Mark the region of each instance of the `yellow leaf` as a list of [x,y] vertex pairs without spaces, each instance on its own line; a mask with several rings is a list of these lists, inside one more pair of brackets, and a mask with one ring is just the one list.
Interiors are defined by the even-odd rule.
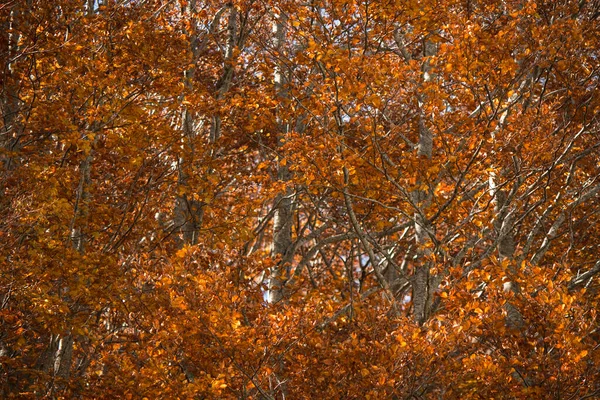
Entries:
[[188,248],[184,247],[182,248],[176,252],[176,256],[179,258],[184,258],[187,254],[187,249]]
[[172,304],[173,306],[182,310],[186,310],[187,309],[187,305],[185,304],[185,300],[181,297],[176,297],[172,302]]

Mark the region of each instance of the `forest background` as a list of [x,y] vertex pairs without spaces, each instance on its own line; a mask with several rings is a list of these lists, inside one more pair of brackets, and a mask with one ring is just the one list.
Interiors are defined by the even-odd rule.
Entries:
[[581,399],[600,397],[599,306],[600,239],[600,60],[600,0],[330,0],[284,1],[114,0],[3,0],[0,5],[0,396],[6,398],[124,398],[341,399],[512,398]]

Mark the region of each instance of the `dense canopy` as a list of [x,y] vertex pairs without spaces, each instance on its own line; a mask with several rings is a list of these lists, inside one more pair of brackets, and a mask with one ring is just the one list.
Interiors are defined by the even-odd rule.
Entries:
[[600,119],[600,1],[594,0],[241,0],[3,0],[0,11],[0,398],[248,399],[526,399],[586,399],[600,397]]

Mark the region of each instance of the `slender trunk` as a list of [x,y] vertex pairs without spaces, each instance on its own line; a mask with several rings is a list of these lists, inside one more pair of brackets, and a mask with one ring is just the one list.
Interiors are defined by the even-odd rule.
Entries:
[[[91,184],[91,172],[95,148],[100,136],[99,132],[101,123],[96,121],[87,126],[82,138],[86,142],[90,142],[88,153],[81,162],[79,168],[79,181],[75,195],[75,202],[72,219],[70,225],[70,243],[74,250],[81,254],[85,253],[87,222],[88,224],[90,197],[89,188]],[[42,370],[52,372],[54,377],[59,379],[56,388],[62,389],[70,377],[73,361],[74,336],[68,329],[67,332],[50,336],[50,342],[46,351],[42,356],[41,362]],[[88,16],[94,14],[102,2],[89,0],[83,5]],[[63,296],[68,297],[69,287],[65,286],[60,289]]]
[[[292,235],[294,196],[292,188],[288,188],[284,193],[277,196],[274,205],[275,209],[273,221],[273,232],[272,255],[279,260],[277,265],[272,269],[268,283],[268,302],[273,303],[280,301],[284,297],[283,288],[289,274],[291,257],[289,253],[292,243]],[[283,102],[287,97],[285,86],[286,82],[283,67],[277,62],[274,73],[274,83],[278,98]],[[281,17],[273,26],[274,46],[276,53],[281,55],[285,37],[285,18]],[[289,129],[289,123],[278,116],[277,123],[279,131],[278,138],[278,145],[282,145],[286,139]],[[279,160],[277,180],[285,182],[291,178],[289,167],[284,160]]]
[[[514,226],[512,215],[509,211],[508,197],[505,190],[498,187],[498,178],[495,172],[491,171],[489,177],[489,183],[490,193],[493,199],[495,219],[494,220],[494,229],[497,235],[498,249],[499,258],[512,260],[515,252],[515,246],[513,230]],[[522,329],[524,325],[524,321],[521,314],[514,304],[507,302],[504,307],[507,313],[506,322],[507,326],[518,329]],[[492,139],[495,140],[497,135],[503,128],[509,115],[510,110],[506,109],[501,115],[499,119],[498,124],[492,134]],[[507,281],[503,287],[506,292],[512,291],[516,294],[520,293],[520,288],[514,281]],[[517,267],[513,263],[509,263],[509,272],[514,275],[517,271]],[[509,103],[513,102],[517,96],[516,93],[508,99]]]
[[[90,133],[84,134],[83,141],[92,141],[89,152],[82,161],[79,168],[80,174],[79,182],[77,188],[72,220],[70,224],[71,245],[79,254],[84,254],[86,249],[87,236],[87,224],[89,217],[89,212],[90,196],[89,189],[91,182],[91,176],[92,164],[94,157],[94,149],[100,136],[98,132],[98,124],[94,123],[88,128]],[[65,333],[51,336],[49,347],[43,357],[51,357],[42,361],[43,370],[48,371],[52,371],[55,378],[59,378],[58,384],[57,388],[61,389],[71,375],[74,343],[74,337],[72,333],[68,331]],[[66,286],[61,289],[61,294],[67,298],[70,288]]]
[[[415,229],[415,236],[418,252],[415,262],[415,267],[412,285],[413,289],[413,294],[412,298],[414,311],[414,318],[421,325],[428,319],[434,292],[438,282],[430,274],[431,264],[430,260],[433,244],[430,235],[430,225],[426,217],[426,208],[430,200],[431,195],[430,190],[421,188],[426,184],[420,177],[416,180],[418,188],[412,192],[412,200],[416,210],[414,215]],[[423,94],[419,94],[419,105],[421,110],[419,117],[419,140],[417,149],[419,158],[428,159],[427,166],[432,157],[433,147],[433,134],[427,126],[426,117],[423,110],[426,99]],[[428,57],[434,55],[436,51],[435,43],[425,40],[423,54],[425,60],[423,66],[423,82],[431,81],[430,68]]]
[[[76,193],[73,217],[70,225],[71,239],[71,243],[74,249],[83,254],[85,250],[85,226],[88,215],[89,199],[89,193],[88,188],[91,182],[91,170],[93,159],[93,150],[98,140],[99,136],[95,133],[89,153],[80,164],[80,178]],[[88,141],[91,139],[86,136],[84,140]]]
[[[174,214],[174,226],[182,234],[180,246],[197,244],[204,214],[204,203],[195,199],[189,184],[189,179],[195,154],[195,142],[200,124],[192,114],[188,107],[184,105],[182,113],[182,153],[178,161],[178,195],[176,199]],[[207,39],[214,31],[224,12],[228,11],[228,38],[224,53],[223,73],[217,84],[215,99],[221,100],[230,87],[233,77],[233,60],[235,48],[238,41],[237,11],[232,2],[228,3],[217,12],[207,31],[203,40],[200,36],[200,29],[195,16],[196,10],[196,1],[192,0],[188,4],[185,12],[191,20],[190,45],[192,56],[192,66],[184,72],[184,86],[187,91],[193,91],[193,82],[196,71],[195,65],[208,43]],[[214,147],[221,137],[222,124],[220,115],[216,114],[211,117],[209,141]]]
[[[267,301],[272,304],[285,299],[284,286],[290,275],[290,264],[293,256],[292,251],[292,230],[293,222],[294,194],[292,188],[288,187],[284,193],[280,193],[274,201],[272,257],[278,260],[277,264],[271,269],[268,281]],[[274,82],[276,94],[280,102],[278,111],[283,111],[287,98],[286,87],[287,81],[282,63],[278,60],[275,65],[274,76]],[[277,371],[271,375],[270,382],[272,393],[278,392],[284,400],[287,396],[287,386],[285,376],[285,362],[282,354],[279,359]],[[280,58],[283,53],[283,49],[286,33],[286,17],[281,14],[273,24],[273,43],[275,52]],[[276,122],[278,131],[277,140],[278,147],[284,144],[290,129],[290,123],[278,113]],[[281,159],[280,155],[277,168],[277,179],[282,182],[290,181],[291,173],[285,159]]]
[[[187,106],[183,106],[182,115],[182,137],[181,154],[178,161],[178,194],[176,201],[174,213],[175,214],[174,221],[176,227],[182,235],[179,245],[196,244],[199,226],[202,216],[201,212],[202,208],[198,206],[191,195],[189,188],[189,181],[190,166],[193,161],[195,147],[194,146],[194,141],[196,134],[196,124],[191,112]],[[197,56],[197,44],[199,39],[197,36],[197,24],[193,14],[195,10],[195,1],[189,1],[187,7],[183,14],[189,16],[192,32],[190,32],[190,45],[193,61]],[[193,65],[185,71],[183,80],[185,91],[191,91],[193,86],[193,80],[195,73],[195,68]]]
[[14,153],[18,150],[22,134],[22,127],[19,121],[19,115],[21,107],[21,102],[18,96],[18,90],[17,73],[14,61],[19,53],[19,21],[21,17],[22,11],[19,4],[15,3],[8,13],[8,18],[1,23],[2,33],[3,37],[1,43],[3,47],[0,52],[7,55],[7,65],[0,72],[3,76],[0,77],[3,86],[0,90],[2,97],[0,101],[3,122],[3,126],[0,132],[0,144],[6,151],[0,153],[3,154],[1,160],[5,171],[9,171],[14,168],[15,160]]
[[[217,90],[216,99],[221,100],[229,89],[233,78],[233,67],[232,63],[237,40],[238,39],[237,12],[236,8],[232,4],[228,4],[229,13],[227,29],[228,33],[228,38],[225,50],[222,76],[217,84]],[[210,136],[210,143],[213,144],[217,143],[221,136],[221,116],[217,114],[212,117]]]
[[[195,117],[187,106],[183,106],[182,117],[182,153],[178,160],[178,193],[174,210],[173,223],[181,234],[180,246],[197,244],[203,220],[205,203],[194,198],[192,188],[189,182],[189,177],[192,171],[195,155],[195,143],[201,123]],[[229,2],[218,11],[209,25],[204,38],[200,37],[200,28],[195,16],[197,0],[193,0],[188,3],[185,13],[190,19],[190,47],[192,55],[191,67],[184,71],[184,86],[187,92],[193,92],[193,82],[196,71],[196,65],[202,53],[208,44],[208,38],[213,34],[219,23],[223,14],[228,10],[228,39],[224,54],[223,73],[216,86],[216,100],[221,100],[230,87],[233,76],[233,57],[238,38],[237,33],[237,11],[232,2]],[[217,154],[214,150],[221,136],[221,116],[216,114],[211,117],[211,124],[209,134],[209,142],[212,146],[209,154],[213,157]],[[183,349],[178,356],[178,362],[188,382],[194,382],[195,376],[187,366],[189,363]]]

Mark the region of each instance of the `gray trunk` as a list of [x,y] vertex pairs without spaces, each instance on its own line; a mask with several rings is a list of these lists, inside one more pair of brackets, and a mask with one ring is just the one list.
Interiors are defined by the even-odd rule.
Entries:
[[[195,155],[195,141],[202,123],[194,117],[188,107],[183,106],[182,119],[182,155],[178,161],[178,181],[179,191],[184,193],[177,196],[175,206],[173,222],[174,227],[181,235],[180,246],[197,244],[204,214],[204,203],[194,199],[189,183],[189,177]],[[212,35],[218,25],[223,14],[228,10],[228,39],[224,54],[223,74],[218,83],[216,96],[217,100],[222,99],[225,92],[229,89],[233,76],[233,68],[232,61],[237,41],[237,12],[232,3],[228,3],[217,12],[202,40],[200,36],[200,30],[195,16],[196,8],[196,0],[189,2],[185,13],[191,20],[190,26],[192,27],[190,46],[192,54],[192,66],[184,72],[184,87],[189,91],[193,90],[193,81],[196,71],[196,64],[208,43],[208,37]],[[211,117],[209,140],[212,145],[216,144],[221,136],[222,123],[221,116],[216,114]]]
[[[101,122],[95,122],[87,127],[82,140],[90,142],[89,152],[81,162],[79,168],[80,176],[75,195],[75,203],[73,211],[73,217],[70,224],[71,244],[74,249],[81,254],[85,253],[86,237],[86,232],[89,215],[89,202],[90,198],[89,187],[91,183],[91,172],[94,155],[94,149],[100,137],[99,131]],[[50,343],[42,361],[43,370],[52,371],[55,377],[59,379],[57,387],[61,388],[69,378],[71,373],[74,343],[73,335],[69,332],[50,336]],[[86,1],[86,14],[94,14],[100,2]],[[69,287],[62,287],[61,292],[66,295],[69,291]]]
[[4,85],[0,102],[3,121],[3,128],[0,132],[0,145],[7,151],[3,153],[1,160],[5,171],[11,171],[14,167],[15,160],[13,153],[19,148],[22,131],[22,127],[18,118],[21,107],[21,102],[18,96],[18,92],[19,83],[14,81],[15,67],[12,61],[16,59],[20,49],[18,43],[20,38],[17,27],[21,14],[20,5],[16,2],[11,8],[9,19],[4,21],[0,25],[5,37],[7,47],[4,49],[0,49],[0,53],[7,54],[6,67],[3,72],[3,79]]
[[[430,275],[431,264],[428,260],[432,253],[432,242],[429,235],[430,225],[425,216],[424,211],[431,197],[430,191],[419,188],[412,192],[412,200],[416,210],[414,215],[415,229],[415,241],[417,245],[417,255],[413,277],[412,286],[413,292],[412,297],[415,320],[420,324],[424,323],[429,317],[433,296],[437,280]],[[431,160],[433,151],[433,134],[427,126],[426,117],[422,109],[426,100],[423,94],[418,94],[418,101],[421,109],[419,119],[419,140],[417,149],[419,157]],[[423,55],[425,59],[423,65],[423,82],[431,81],[430,67],[428,58],[436,53],[435,44],[427,40],[424,44]],[[423,182],[417,178],[417,186],[421,186]]]
[[[289,276],[290,263],[292,255],[288,253],[292,246],[292,234],[294,198],[293,189],[288,188],[285,193],[278,195],[274,205],[275,209],[273,221],[273,234],[272,255],[279,260],[278,264],[271,270],[268,282],[268,302],[273,303],[280,301],[284,296],[283,288]],[[285,18],[281,17],[273,26],[274,46],[276,52],[281,55],[285,37]],[[274,72],[274,82],[277,95],[282,101],[287,98],[285,87],[285,78],[283,68],[278,62]],[[277,123],[279,131],[278,144],[281,145],[286,140],[289,129],[289,123],[278,117]],[[278,167],[278,180],[283,182],[290,180],[291,176],[288,165],[280,160]]]
[[[233,67],[232,62],[237,40],[238,39],[237,14],[236,8],[231,4],[226,6],[229,10],[228,25],[228,39],[225,49],[223,71],[222,75],[217,85],[217,100],[221,100],[226,92],[229,90],[233,77]],[[218,141],[221,136],[221,118],[218,114],[212,117],[210,135],[210,142],[214,144]]]
[[[498,179],[495,172],[490,172],[489,181],[490,194],[493,200],[495,217],[494,222],[494,229],[496,233],[499,258],[513,260],[515,251],[515,244],[513,231],[514,225],[512,214],[509,210],[508,198],[505,190],[499,188]],[[506,325],[513,329],[524,329],[525,322],[520,312],[514,304],[507,302],[504,307],[506,314]],[[495,140],[496,136],[503,128],[509,115],[510,110],[506,109],[500,116],[497,127],[492,133],[492,139]],[[511,281],[507,281],[504,286],[505,292],[513,292],[516,294],[520,293],[520,289],[517,283]],[[509,272],[514,275],[518,269],[512,261],[509,265]],[[516,99],[517,95],[516,93],[507,100],[511,103]]]

